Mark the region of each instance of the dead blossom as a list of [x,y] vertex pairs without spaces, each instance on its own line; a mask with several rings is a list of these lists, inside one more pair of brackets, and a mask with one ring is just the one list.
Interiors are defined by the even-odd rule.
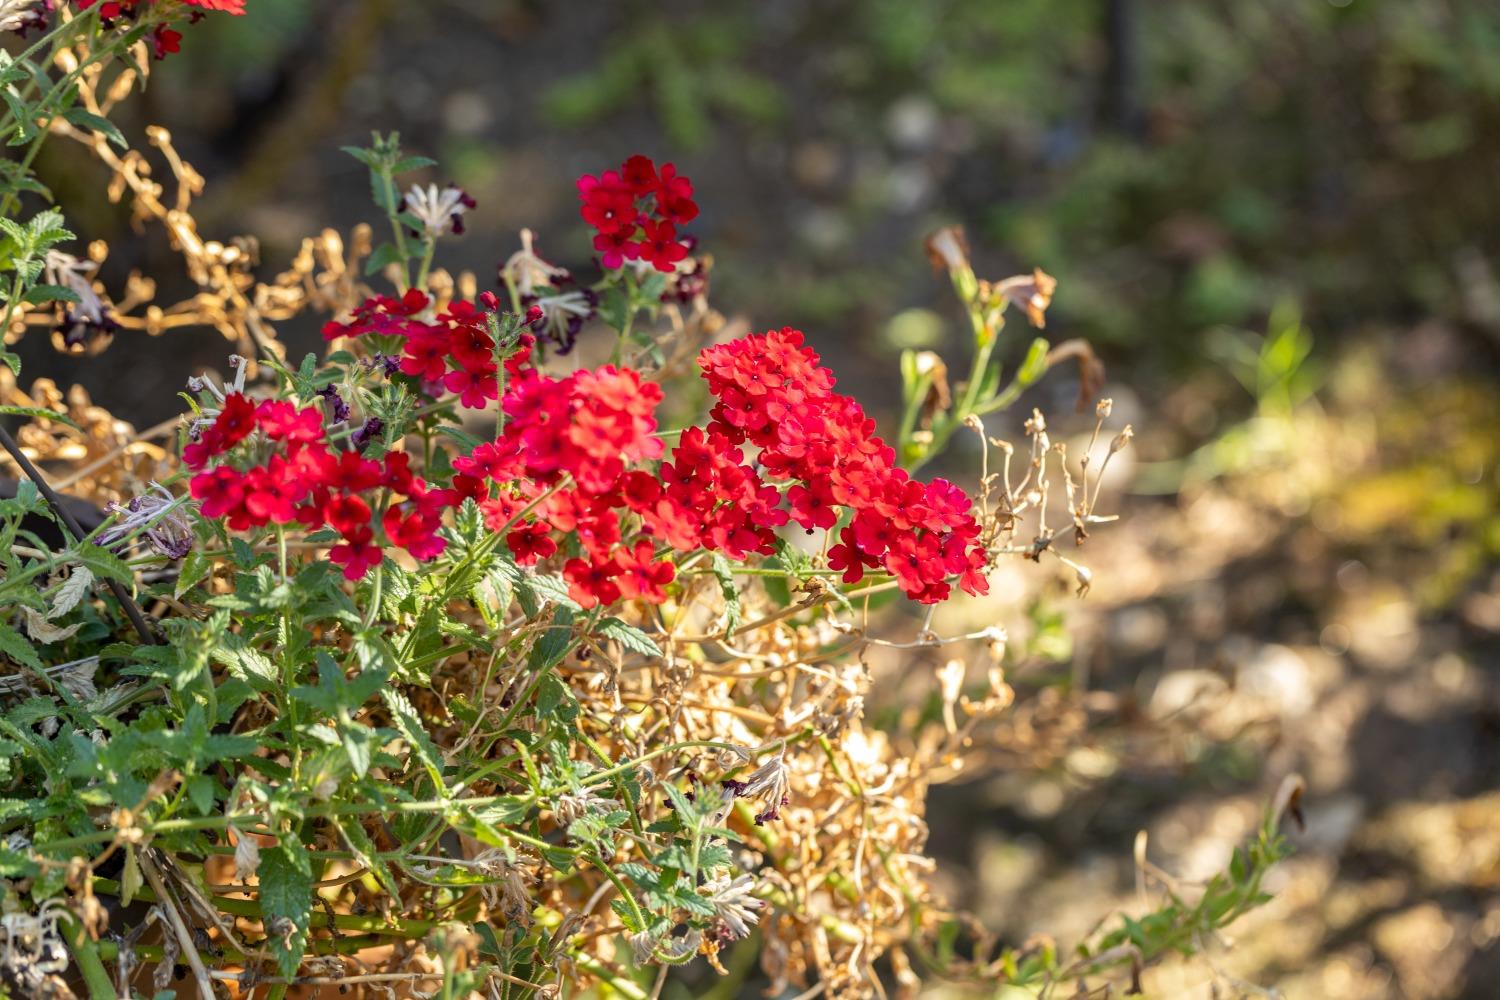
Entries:
[[620,803],[614,799],[600,797],[591,790],[586,789],[575,793],[561,793],[553,804],[553,813],[559,824],[564,828],[590,814],[601,814],[620,809]]
[[190,501],[176,497],[161,484],[153,481],[149,491],[133,498],[124,505],[111,501],[106,508],[118,516],[117,523],[99,536],[100,544],[108,547],[140,534],[158,554],[173,559],[184,558],[192,548],[194,540],[192,524],[186,509]]
[[788,803],[790,786],[788,770],[785,761],[785,748],[781,747],[774,756],[761,765],[744,781],[726,779],[724,785],[740,798],[759,799],[767,808],[755,818],[758,824],[779,817],[780,808]]
[[485,886],[482,891],[489,904],[498,907],[507,920],[522,926],[530,926],[531,914],[536,905],[532,895],[532,879],[537,863],[533,860],[520,855],[510,859],[501,849],[491,848],[473,858],[473,867],[487,876],[497,879],[497,883]]
[[22,31],[45,24],[46,18],[46,9],[40,0],[0,0],[0,31]]
[[765,907],[765,901],[752,895],[758,883],[752,874],[741,874],[736,876],[723,875],[709,881],[700,887],[700,894],[706,896],[715,909],[716,918],[722,922],[729,940],[738,940],[749,936],[752,928],[758,921],[757,911]]
[[1012,305],[1024,311],[1032,325],[1039,328],[1045,327],[1045,313],[1050,304],[1057,285],[1056,279],[1038,268],[1030,275],[1016,276],[1001,281],[995,288],[995,293],[1008,305]]

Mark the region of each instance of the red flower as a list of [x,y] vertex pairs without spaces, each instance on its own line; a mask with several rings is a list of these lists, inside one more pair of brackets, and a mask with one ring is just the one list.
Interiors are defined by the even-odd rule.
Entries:
[[672,272],[688,253],[688,247],[678,239],[676,226],[689,222],[698,215],[691,180],[678,174],[673,164],[664,164],[659,172],[651,159],[638,154],[627,159],[619,170],[581,176],[577,183],[583,219],[597,232],[592,242],[605,269],[621,268],[625,260],[644,259],[660,272]]
[[200,502],[200,512],[204,517],[212,519],[223,517],[239,508],[244,498],[244,487],[241,474],[232,468],[222,466],[194,476],[190,483],[190,494]]
[[675,578],[675,565],[669,560],[654,560],[653,544],[648,539],[635,542],[633,549],[619,548],[614,560],[621,566],[618,581],[621,594],[628,599],[641,599],[658,604],[665,602],[667,595],[663,587]]
[[483,409],[488,401],[498,398],[498,387],[497,370],[493,364],[462,368],[448,373],[443,380],[444,387],[449,391],[459,394],[462,405],[472,409]]
[[347,494],[334,497],[325,505],[323,513],[328,524],[346,538],[350,537],[358,533],[359,529],[368,527],[371,515],[370,507],[358,496]]
[[288,524],[297,518],[296,504],[307,494],[309,487],[296,473],[295,469],[280,455],[271,457],[268,466],[250,469],[245,475],[245,510],[259,526],[267,523]]
[[203,432],[198,441],[185,446],[183,456],[185,463],[192,468],[200,467],[210,459],[232,448],[250,434],[255,428],[256,407],[241,393],[231,393],[226,398],[213,424]]
[[341,452],[336,462],[332,463],[324,472],[323,483],[331,489],[354,493],[370,489],[380,484],[384,471],[380,463],[374,460],[365,458],[356,452]]
[[315,407],[299,409],[288,401],[268,400],[261,403],[256,410],[256,418],[260,427],[270,439],[308,443],[319,441],[323,438],[322,416]]
[[602,233],[613,233],[634,228],[638,217],[634,194],[616,171],[606,171],[599,177],[588,175],[578,178],[577,187],[582,203],[581,214],[585,221]]
[[635,260],[641,257],[642,244],[631,239],[629,231],[621,230],[614,232],[597,234],[593,239],[593,247],[600,255],[601,265],[608,270],[622,267],[625,260]]
[[599,561],[589,561],[579,558],[569,560],[564,566],[563,575],[569,586],[569,596],[582,607],[586,609],[602,604],[609,605],[621,597],[621,589],[615,580],[621,570],[620,565],[612,558]]
[[158,25],[150,34],[154,59],[163,60],[167,55],[180,52],[181,33],[163,25]]
[[417,511],[405,512],[401,507],[394,506],[386,510],[381,521],[387,538],[392,544],[405,549],[416,559],[426,561],[435,558],[445,550],[447,542],[437,534],[441,522],[436,517]]
[[379,564],[382,559],[382,550],[373,540],[374,536],[371,528],[367,524],[344,535],[344,542],[330,548],[329,558],[333,563],[344,566],[344,577],[352,581],[361,579],[369,569]]
[[506,542],[519,565],[533,565],[541,559],[549,557],[557,551],[556,542],[550,537],[548,525],[535,521],[514,528],[506,534]]
[[[654,194],[661,184],[653,161],[644,155],[636,154],[627,159],[621,169],[622,180],[637,198]],[[669,163],[664,169],[674,169]]]
[[687,256],[687,247],[678,241],[675,226],[670,222],[658,222],[648,221],[643,225],[644,237],[639,245],[639,255],[640,259],[650,262],[656,270],[669,273],[675,270],[676,264]]
[[428,295],[413,287],[400,300],[387,296],[377,296],[367,300],[356,309],[347,323],[331,321],[323,325],[322,334],[326,341],[342,336],[357,336],[370,333],[386,336],[396,335],[405,336],[414,327],[422,327],[420,323],[414,323],[411,318],[426,309],[430,303]]
[[698,208],[693,199],[693,187],[691,181],[685,176],[678,175],[674,165],[669,163],[663,165],[660,172],[659,187],[656,197],[658,214],[664,219],[675,224],[685,224],[698,216]]

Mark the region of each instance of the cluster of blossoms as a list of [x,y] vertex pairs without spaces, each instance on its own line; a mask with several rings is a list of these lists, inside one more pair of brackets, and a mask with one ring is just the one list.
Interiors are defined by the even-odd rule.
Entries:
[[668,162],[658,169],[651,159],[640,155],[630,157],[619,169],[581,177],[577,183],[583,219],[597,231],[592,243],[605,268],[620,268],[625,260],[642,261],[662,272],[672,272],[688,254],[690,246],[678,238],[677,227],[690,221],[698,215],[691,181]]
[[[582,551],[563,568],[577,600],[587,607],[624,598],[662,602],[675,572],[671,562],[657,558],[650,540],[621,545],[620,511],[641,510],[660,493],[653,475],[627,466],[661,456],[654,412],[662,397],[660,387],[643,381],[635,371],[607,366],[558,378],[540,374],[531,363],[534,338],[523,332],[509,351],[498,349],[490,327],[495,302],[479,307],[456,301],[432,321],[420,319],[430,300],[415,289],[402,298],[378,297],[366,301],[347,323],[331,322],[324,327],[325,338],[374,334],[404,339],[403,352],[393,369],[416,379],[434,396],[443,389],[459,395],[462,405],[479,409],[498,397],[501,366],[508,386],[500,403],[506,423],[497,439],[453,460],[455,474],[447,496],[453,504],[470,497],[478,502],[492,531],[506,531],[506,543],[519,563],[528,566],[559,551],[554,530],[576,537]],[[535,322],[535,306],[525,322]]]
[[[895,451],[874,433],[874,422],[853,399],[832,391],[835,379],[795,329],[786,328],[704,349],[698,360],[716,401],[705,428],[687,430],[661,470],[663,495],[645,515],[646,524],[679,550],[706,547],[736,558],[775,551],[775,529],[793,521],[808,531],[835,528],[847,514],[848,521],[829,553],[830,567],[843,571],[844,582],[857,582],[868,568],[888,571],[907,595],[922,603],[936,603],[950,596],[949,576],[958,576],[964,591],[986,593],[986,554],[977,541],[981,531],[964,490],[941,479],[923,485],[894,464]],[[757,447],[756,468],[746,463],[743,445]],[[766,480],[790,484],[784,494]]]
[[[189,485],[204,517],[223,518],[232,531],[297,522],[308,529],[331,527],[342,540],[331,548],[330,559],[343,567],[347,579],[359,579],[382,559],[382,547],[376,540],[377,525],[388,543],[404,549],[419,560],[430,560],[443,552],[446,542],[438,536],[442,511],[460,500],[452,489],[433,489],[411,471],[406,453],[390,452],[379,462],[352,451],[340,451],[328,437],[318,407],[299,408],[289,401],[267,400],[256,404],[241,392],[229,392],[212,422],[183,451],[184,464],[197,471]],[[235,448],[258,431],[268,446],[263,461],[240,468],[228,463],[205,469],[209,462]]]
[[422,319],[431,304],[429,296],[413,288],[402,297],[376,296],[359,307],[348,322],[329,321],[322,329],[326,340],[370,334],[403,339],[402,355],[387,367],[393,373],[397,370],[415,379],[429,396],[439,397],[444,390],[458,395],[462,406],[480,410],[499,397],[500,375],[496,342],[491,331],[491,317],[497,304],[490,296],[483,309],[465,301],[454,301],[432,320]]
[[[665,586],[676,576],[673,562],[658,557],[650,539],[622,542],[621,516],[644,511],[661,492],[655,476],[629,466],[660,457],[664,445],[656,435],[655,409],[663,397],[659,386],[643,381],[637,372],[609,365],[555,379],[526,366],[531,348],[525,344],[505,363],[516,374],[501,403],[507,420],[499,438],[454,461],[456,487],[467,491],[469,481],[496,484],[499,492],[479,499],[491,530],[510,529],[505,540],[519,563],[528,565],[558,552],[554,530],[576,539],[579,553],[566,561],[563,570],[573,598],[586,608],[623,598],[660,603],[666,599]],[[532,507],[534,516],[522,516]]]
[[[119,21],[135,20],[151,6],[155,0],[74,0],[74,6],[81,11],[97,9],[101,19],[107,26]],[[191,20],[199,20],[208,12],[220,12],[236,15],[245,15],[245,0],[181,0],[191,9]],[[162,59],[169,55],[180,51],[181,33],[162,23],[154,26],[149,36],[155,58]]]
[[[239,472],[227,465],[199,472],[191,486],[207,517],[227,517],[231,529],[295,522],[335,528],[343,540],[331,555],[355,579],[382,558],[377,536],[423,560],[444,550],[438,533],[443,509],[472,498],[521,566],[558,556],[573,599],[586,608],[629,598],[661,603],[676,571],[669,554],[709,550],[739,560],[777,552],[777,531],[794,522],[807,531],[837,532],[827,563],[853,584],[869,569],[889,573],[907,596],[929,605],[949,597],[953,578],[970,594],[987,592],[987,557],[968,495],[942,479],[925,484],[911,479],[858,403],[834,391],[835,379],[798,331],[786,328],[707,348],[697,359],[715,400],[706,426],[686,428],[665,462],[655,414],[663,392],[634,370],[608,365],[555,378],[536,370],[532,330],[548,327],[547,310],[533,303],[524,317],[505,317],[490,292],[476,304],[457,299],[436,314],[429,295],[416,289],[369,299],[347,320],[325,324],[324,338],[374,336],[400,356],[376,355],[388,375],[404,375],[434,399],[450,392],[467,409],[499,407],[497,438],[453,459],[451,483],[437,490],[413,475],[399,451],[378,462],[361,456],[371,425],[351,437],[352,452],[330,444],[320,410],[272,400],[254,405],[239,391],[223,395],[218,413],[184,452],[186,464],[198,470],[257,431],[273,446],[264,462]],[[606,265],[630,257],[669,271],[686,252],[671,227],[696,215],[690,182],[672,168],[636,155],[618,170],[579,179],[584,216],[599,232]],[[560,279],[526,242],[526,260],[508,262],[502,273],[517,294],[530,294]],[[464,203],[432,201],[434,225],[455,225]],[[677,254],[647,245],[662,225]],[[329,399],[335,421],[347,420],[349,410],[334,393]]]

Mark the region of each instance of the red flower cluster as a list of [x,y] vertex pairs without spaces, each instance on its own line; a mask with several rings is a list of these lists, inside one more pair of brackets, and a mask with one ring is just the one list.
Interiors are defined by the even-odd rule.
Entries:
[[617,170],[604,171],[600,176],[584,175],[577,182],[583,219],[597,231],[592,244],[600,254],[604,268],[619,268],[625,260],[644,260],[661,272],[671,273],[687,255],[688,247],[678,239],[677,227],[698,216],[691,180],[679,174],[671,162],[658,168],[651,159],[635,154]]
[[[357,580],[382,559],[382,545],[376,541],[378,525],[389,544],[405,549],[418,560],[434,559],[447,545],[437,534],[442,510],[458,500],[453,489],[432,489],[410,470],[406,453],[390,452],[381,462],[332,448],[325,434],[321,413],[316,407],[298,408],[288,401],[268,400],[256,405],[240,393],[231,393],[211,426],[184,450],[184,462],[196,470],[260,430],[272,449],[265,461],[242,470],[225,464],[196,473],[189,486],[205,518],[225,518],[231,531],[296,522],[309,528],[332,527],[342,538],[330,551],[331,561],[343,566],[346,579]],[[368,496],[378,491],[386,506],[377,523]]]
[[[662,397],[660,386],[642,382],[637,372],[612,366],[581,370],[563,378],[543,376],[525,365],[530,351],[507,360],[515,375],[501,403],[508,421],[498,439],[454,460],[454,490],[477,498],[491,531],[506,531],[506,542],[518,562],[526,566],[558,552],[557,531],[577,539],[581,554],[566,562],[564,572],[574,599],[585,608],[627,597],[660,603],[676,570],[670,561],[656,558],[650,540],[637,540],[633,546],[621,545],[621,515],[653,503],[661,490],[654,476],[628,465],[660,457],[663,446],[655,431],[654,411]],[[527,513],[527,508],[566,475],[574,485],[553,491]],[[491,484],[498,484],[498,492],[491,496]]]
[[[322,329],[325,340],[371,333],[384,336],[399,336],[405,339],[399,370],[420,380],[434,398],[444,390],[458,394],[463,407],[482,409],[499,395],[499,384],[495,342],[490,333],[487,312],[466,301],[454,301],[431,322],[417,318],[431,304],[427,294],[410,288],[401,299],[385,296],[372,297],[357,309],[348,323],[329,321]],[[529,337],[523,336],[523,345],[529,348]]]
[[[774,529],[793,520],[807,530],[834,528],[845,510],[853,516],[830,552],[830,564],[850,583],[860,580],[866,568],[887,570],[907,595],[923,603],[936,603],[950,595],[949,576],[959,576],[962,589],[977,594],[987,593],[986,560],[969,499],[962,489],[941,479],[923,485],[894,464],[894,451],[874,433],[874,423],[853,399],[833,392],[834,378],[796,330],[788,328],[704,349],[698,361],[717,400],[706,428],[688,430],[661,470],[664,494],[644,515],[645,524],[679,550],[703,546],[739,559],[751,551],[774,552]],[[780,507],[781,493],[743,460],[744,444],[758,447],[757,463],[767,479],[791,483],[785,494],[789,511]]]
[[[134,18],[154,0],[74,0],[75,7],[81,11],[97,8],[101,19],[107,25],[116,20]],[[159,60],[180,51],[181,33],[163,24],[154,27],[149,37],[153,48],[154,57]],[[245,0],[182,0],[187,6],[194,8],[191,19],[196,20],[204,16],[204,12],[221,12],[239,16],[245,14]]]

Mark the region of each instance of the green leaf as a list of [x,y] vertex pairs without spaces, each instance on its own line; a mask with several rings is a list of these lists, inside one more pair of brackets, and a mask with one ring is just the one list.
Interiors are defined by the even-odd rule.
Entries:
[[569,595],[567,586],[559,577],[543,574],[532,574],[521,577],[520,590],[529,590],[536,598],[551,602],[574,611],[581,610],[580,606]]
[[571,720],[577,712],[571,688],[554,673],[549,672],[540,679],[537,686],[535,709],[538,718],[546,720],[557,714],[565,720]]
[[711,562],[712,570],[719,584],[725,605],[726,631],[731,632],[738,627],[742,619],[741,603],[730,565],[726,558],[718,553],[713,553]]
[[365,265],[364,272],[366,276],[375,275],[388,266],[395,264],[401,264],[405,258],[393,243],[383,243],[373,252]]
[[212,570],[212,563],[198,549],[193,549],[186,557],[180,567],[177,580],[174,586],[174,597],[180,598],[189,590],[209,576]]
[[620,642],[626,648],[650,656],[659,657],[663,655],[656,643],[640,629],[616,617],[607,617],[598,623],[594,631],[598,635]]
[[0,624],[0,650],[12,659],[37,671],[45,670],[44,665],[38,657],[31,643],[9,625]]
[[391,174],[397,175],[436,165],[437,161],[427,157],[418,155],[412,155],[401,158],[391,165]]
[[410,745],[429,775],[436,789],[441,793],[447,792],[443,777],[443,765],[441,757],[412,705],[400,692],[392,688],[384,688],[381,694],[392,715],[397,728]]
[[258,871],[260,911],[266,924],[269,947],[277,959],[280,975],[290,978],[295,975],[305,950],[312,907],[312,868],[310,855],[295,835],[284,835],[281,842],[273,848],[262,850]]
[[554,614],[553,622],[534,643],[528,657],[528,666],[534,671],[544,671],[549,669],[561,660],[573,645],[573,615],[571,610],[566,607],[558,607]]
[[64,302],[75,303],[79,301],[79,295],[72,290],[63,286],[47,284],[38,284],[29,289],[23,297],[23,301],[29,304],[38,305],[54,302]]
[[342,822],[335,820],[336,825],[357,861],[372,872],[385,890],[393,897],[399,896],[400,888],[390,869],[382,859],[378,857],[378,849],[366,830],[354,818]]
[[229,669],[232,675],[245,681],[257,690],[268,691],[278,688],[282,682],[276,666],[261,652],[247,645],[243,637],[233,633],[226,633],[223,638],[223,644],[214,648],[211,655],[214,661]]
[[91,544],[84,544],[79,546],[76,554],[78,562],[90,570],[98,578],[112,580],[127,585],[133,584],[133,574],[129,566],[112,552]]
[[[0,415],[22,417],[40,420],[48,420],[66,425],[75,429],[81,430],[76,423],[65,415],[54,411],[42,408],[7,405],[0,405]],[[19,372],[19,364],[13,366],[17,375]]]

